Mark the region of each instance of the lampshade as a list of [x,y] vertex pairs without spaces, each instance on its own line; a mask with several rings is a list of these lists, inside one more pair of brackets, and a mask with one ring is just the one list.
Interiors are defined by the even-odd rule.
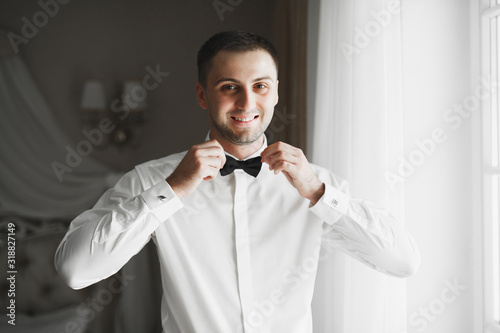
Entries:
[[135,80],[126,80],[124,83],[124,87],[122,95],[122,100],[124,105],[131,111],[143,111],[147,109],[147,94],[146,89],[142,86],[141,81]]
[[91,111],[105,111],[107,107],[106,102],[104,86],[101,80],[96,79],[92,79],[86,81],[84,85],[83,90],[80,106],[82,110]]

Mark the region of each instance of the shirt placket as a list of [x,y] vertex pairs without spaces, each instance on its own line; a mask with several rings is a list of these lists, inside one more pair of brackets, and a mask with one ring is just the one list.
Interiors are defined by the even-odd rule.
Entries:
[[248,182],[248,175],[241,170],[235,170],[235,181],[234,212],[235,234],[236,257],[238,273],[238,281],[239,293],[243,317],[243,326],[245,332],[250,332],[250,327],[247,327],[246,318],[248,318],[252,309],[253,291],[251,265],[251,258],[249,236],[248,213],[248,200],[247,196]]

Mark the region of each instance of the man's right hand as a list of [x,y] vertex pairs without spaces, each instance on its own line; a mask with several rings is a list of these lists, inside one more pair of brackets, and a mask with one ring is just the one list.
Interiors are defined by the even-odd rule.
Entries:
[[211,140],[200,144],[192,146],[171,175],[166,180],[178,197],[182,198],[194,191],[203,180],[210,180],[215,178],[218,174],[220,169],[224,166],[226,159],[223,148],[217,140]]

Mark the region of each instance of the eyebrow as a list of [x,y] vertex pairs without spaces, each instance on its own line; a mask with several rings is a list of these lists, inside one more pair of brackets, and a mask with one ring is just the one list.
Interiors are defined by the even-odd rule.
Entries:
[[[221,78],[215,82],[215,85],[217,85],[221,83],[222,82],[232,82],[236,83],[241,84],[241,82],[235,79],[231,78]],[[255,82],[267,80],[273,81],[273,79],[269,76],[263,76],[265,77],[260,77],[253,80],[253,82]]]

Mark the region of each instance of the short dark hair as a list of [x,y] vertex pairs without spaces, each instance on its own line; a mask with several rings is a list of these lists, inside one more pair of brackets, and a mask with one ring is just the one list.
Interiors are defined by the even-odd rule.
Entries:
[[198,80],[205,88],[207,78],[211,65],[212,60],[218,52],[225,50],[227,51],[242,52],[248,51],[263,50],[269,53],[275,62],[276,68],[278,71],[278,56],[275,48],[270,41],[263,37],[250,32],[236,30],[234,31],[226,31],[215,34],[204,43],[198,52],[197,58],[198,76]]

